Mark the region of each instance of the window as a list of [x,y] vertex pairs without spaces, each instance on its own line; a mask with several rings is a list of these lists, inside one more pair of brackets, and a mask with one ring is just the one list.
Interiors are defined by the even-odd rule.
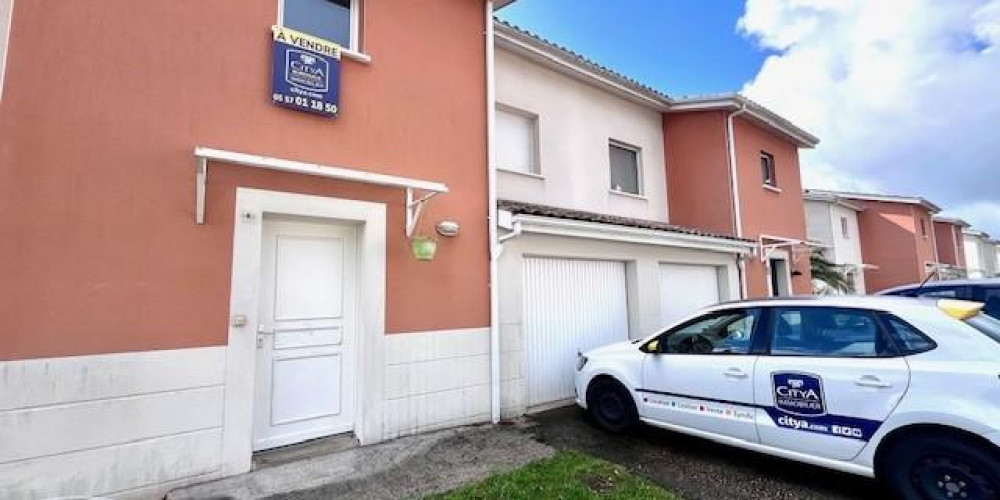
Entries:
[[771,354],[822,357],[874,357],[893,353],[881,334],[873,316],[865,311],[850,309],[819,307],[804,307],[800,308],[775,308],[772,323]]
[[760,155],[761,168],[763,184],[767,186],[777,187],[777,183],[774,159],[773,155],[762,151]]
[[356,46],[356,21],[357,11],[356,0],[281,0],[280,15],[279,23],[288,28],[330,41],[350,50],[359,50]]
[[984,287],[979,289],[975,300],[982,301],[985,305],[983,312],[986,314],[995,318],[1000,319],[1000,287]]
[[496,166],[501,169],[525,173],[538,173],[537,150],[537,117],[532,115],[505,107],[498,107],[496,111]]
[[843,239],[850,239],[848,218],[844,217],[840,217],[840,223],[842,235]]
[[611,183],[612,190],[638,195],[641,194],[639,163],[639,150],[635,148],[618,143],[613,143],[609,144]]
[[937,288],[924,289],[916,293],[917,296],[922,297],[951,298],[959,298],[958,289],[945,287],[935,287]]
[[905,322],[893,316],[885,315],[886,322],[889,327],[889,332],[898,350],[903,354],[909,355],[930,350],[936,347],[934,343],[917,329]]
[[920,223],[921,235],[924,237],[928,236],[927,235],[927,231],[925,219],[921,218]]
[[758,315],[758,310],[739,310],[712,313],[707,316],[693,320],[665,334],[661,339],[660,352],[674,354],[747,354],[750,349],[752,332]]
[[966,321],[971,326],[989,337],[995,341],[1000,342],[1000,320],[997,319],[984,314],[980,314]]

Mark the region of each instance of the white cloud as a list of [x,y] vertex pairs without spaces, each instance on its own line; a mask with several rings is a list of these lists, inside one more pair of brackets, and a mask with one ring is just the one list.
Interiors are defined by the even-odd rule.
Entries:
[[993,234],[1000,234],[1000,0],[747,0],[745,12],[737,28],[775,54],[767,58],[755,78],[744,86],[744,93],[819,136],[822,142],[816,150],[802,152],[803,176],[805,186],[874,191],[923,196],[941,205],[965,211],[970,222]]

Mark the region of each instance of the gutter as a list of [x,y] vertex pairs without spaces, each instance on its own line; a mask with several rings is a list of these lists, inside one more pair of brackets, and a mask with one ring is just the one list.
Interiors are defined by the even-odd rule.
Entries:
[[[728,155],[728,162],[730,177],[730,182],[731,198],[733,210],[734,230],[734,234],[739,238],[743,238],[741,207],[738,182],[736,149],[735,145],[734,122],[735,117],[747,112],[745,101],[737,111],[728,114],[726,118],[726,127]],[[748,289],[746,275],[746,265],[744,259],[738,259],[738,267],[740,276],[741,298],[748,298]]]
[[487,163],[489,266],[490,314],[489,336],[490,342],[491,423],[496,424],[500,422],[501,406],[499,317],[498,263],[500,248],[497,225],[497,193],[496,189],[497,177],[495,161],[495,103],[496,99],[495,72],[494,0],[486,0],[484,16],[485,30],[486,107]]

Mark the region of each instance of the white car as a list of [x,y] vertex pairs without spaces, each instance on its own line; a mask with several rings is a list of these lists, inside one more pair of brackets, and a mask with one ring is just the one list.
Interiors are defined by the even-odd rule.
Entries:
[[575,380],[577,401],[602,428],[619,433],[640,422],[798,461],[883,480],[898,496],[908,499],[1000,499],[1000,321],[980,313],[983,304],[953,300],[936,301],[890,297],[823,297],[734,302],[717,305],[645,339],[606,346],[579,355]]

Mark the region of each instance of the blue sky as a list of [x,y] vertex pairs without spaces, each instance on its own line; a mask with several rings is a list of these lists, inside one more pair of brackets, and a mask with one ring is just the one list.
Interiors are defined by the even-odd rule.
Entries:
[[745,9],[742,2],[731,0],[698,1],[642,0],[602,2],[603,9],[581,8],[598,4],[576,0],[520,0],[500,11],[499,18],[529,30],[671,95],[683,95],[737,91],[756,75],[766,54],[755,42],[739,34],[735,25]]

